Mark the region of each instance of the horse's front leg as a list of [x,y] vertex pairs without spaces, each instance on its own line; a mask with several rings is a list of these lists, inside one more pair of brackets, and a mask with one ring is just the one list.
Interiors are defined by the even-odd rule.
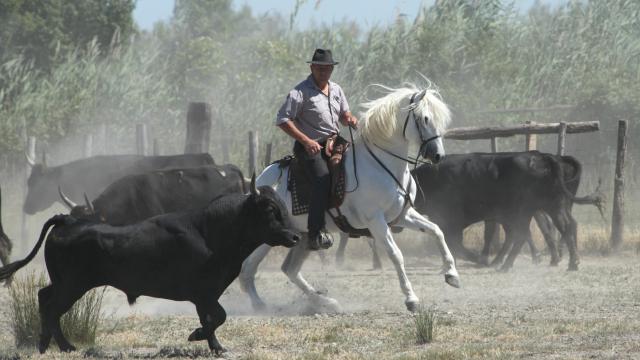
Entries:
[[416,211],[412,206],[406,212],[404,217],[399,221],[398,226],[404,227],[431,234],[436,239],[443,261],[443,268],[446,283],[456,288],[460,287],[459,275],[455,266],[455,262],[446,243],[443,232],[441,230],[436,224],[428,220],[422,215]]
[[378,214],[369,225],[369,229],[375,242],[384,244],[386,250],[389,257],[392,261],[397,272],[399,279],[401,288],[405,296],[405,304],[408,310],[412,312],[416,311],[418,308],[419,300],[413,291],[412,286],[406,274],[404,263],[403,254],[395,242],[391,230],[385,220],[384,214]]

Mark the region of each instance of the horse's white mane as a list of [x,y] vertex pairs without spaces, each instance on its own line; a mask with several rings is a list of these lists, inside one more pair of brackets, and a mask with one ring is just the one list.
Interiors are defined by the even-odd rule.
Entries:
[[[373,142],[380,141],[385,142],[389,140],[394,134],[404,123],[404,119],[397,119],[397,113],[403,100],[410,99],[412,95],[424,90],[425,94],[419,102],[413,105],[416,116],[422,117],[429,113],[429,119],[439,133],[443,134],[450,123],[451,115],[450,111],[446,104],[442,101],[438,91],[430,85],[425,89],[421,89],[413,83],[406,83],[403,87],[394,89],[383,85],[377,84],[370,85],[381,88],[387,95],[360,105],[366,109],[361,124],[361,128],[360,135],[366,139]],[[408,110],[408,107],[402,110]]]

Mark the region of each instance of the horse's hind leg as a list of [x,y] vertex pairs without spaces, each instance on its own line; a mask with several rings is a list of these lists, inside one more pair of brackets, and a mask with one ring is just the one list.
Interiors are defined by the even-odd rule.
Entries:
[[308,257],[310,253],[308,242],[308,236],[304,236],[304,240],[300,242],[293,248],[289,251],[281,267],[282,270],[292,282],[302,290],[305,295],[309,296],[315,307],[320,307],[322,311],[341,312],[340,304],[336,300],[318,293],[304,278],[300,271],[303,264]]
[[264,244],[259,247],[243,262],[241,271],[238,278],[241,286],[249,295],[252,303],[253,310],[262,310],[267,306],[265,304],[258,294],[255,285],[255,274],[260,263],[272,248],[269,246]]

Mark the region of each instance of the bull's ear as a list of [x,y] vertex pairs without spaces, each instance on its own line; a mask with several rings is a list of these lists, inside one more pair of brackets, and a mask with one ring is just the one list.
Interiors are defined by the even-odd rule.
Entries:
[[256,176],[255,171],[252,175],[250,187],[250,190],[252,194],[259,195],[260,193],[256,186]]

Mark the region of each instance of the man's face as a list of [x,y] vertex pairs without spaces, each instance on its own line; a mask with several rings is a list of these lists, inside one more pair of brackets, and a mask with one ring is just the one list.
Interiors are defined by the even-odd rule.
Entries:
[[310,66],[312,74],[315,80],[320,83],[327,82],[328,82],[331,76],[334,66],[335,65],[327,65],[311,64]]

